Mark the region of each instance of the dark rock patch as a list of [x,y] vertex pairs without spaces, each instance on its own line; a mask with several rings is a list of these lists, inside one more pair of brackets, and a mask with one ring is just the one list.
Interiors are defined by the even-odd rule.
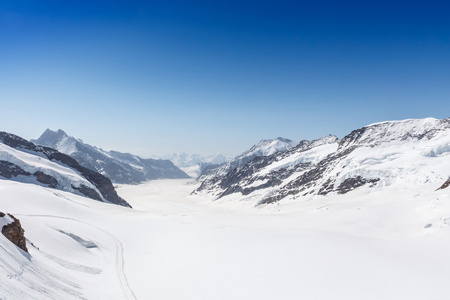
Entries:
[[8,179],[19,176],[19,175],[30,176],[31,174],[25,171],[20,167],[10,162],[2,160],[0,160],[0,176],[4,177]]
[[440,187],[436,190],[441,190],[446,188],[450,186],[450,178],[445,182],[444,183],[444,184]]
[[360,176],[356,176],[358,177],[348,178],[341,183],[336,190],[339,194],[344,194],[350,191],[362,186],[366,184],[371,184],[371,187],[377,184],[377,182],[381,179],[377,178],[371,179],[366,179]]
[[93,189],[86,186],[82,184],[79,187],[72,185],[71,186],[73,189],[78,191],[85,196],[95,200],[102,201],[102,200],[98,193]]
[[[26,239],[24,235],[24,230],[21,225],[19,220],[9,213],[8,215],[15,221],[5,226],[1,229],[3,235],[10,241],[25,252],[29,252],[26,246]],[[4,217],[5,215],[4,213],[0,213],[0,217]]]
[[58,185],[58,181],[52,176],[46,174],[40,171],[36,171],[33,175],[35,176],[37,181],[46,185],[52,188],[56,188]]

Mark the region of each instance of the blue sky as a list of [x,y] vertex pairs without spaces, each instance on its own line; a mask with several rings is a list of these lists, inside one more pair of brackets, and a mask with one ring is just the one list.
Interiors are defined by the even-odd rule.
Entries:
[[3,0],[0,4],[0,79],[1,129],[28,138],[37,138],[46,128],[61,129],[96,146],[148,156],[182,151],[205,154],[219,152],[235,156],[260,140],[281,136],[297,140],[318,138],[330,133],[342,137],[354,129],[379,121],[426,117],[445,118],[450,116],[450,5],[443,1],[331,1],[321,0],[299,1],[133,1]]

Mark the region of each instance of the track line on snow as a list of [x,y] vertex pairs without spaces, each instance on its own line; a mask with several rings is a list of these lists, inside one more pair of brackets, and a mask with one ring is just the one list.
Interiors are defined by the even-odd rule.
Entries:
[[56,216],[48,215],[37,215],[21,214],[17,214],[17,216],[38,217],[64,219],[81,223],[95,228],[111,237],[114,241],[116,245],[116,260],[117,274],[122,287],[122,290],[127,300],[137,300],[134,294],[129,285],[124,269],[124,260],[123,253],[124,251],[122,243],[115,236],[108,232],[96,226],[73,218]]
[[124,270],[123,247],[121,243],[117,238],[116,241],[116,264],[119,277],[120,280],[122,285],[122,288],[125,294],[128,299],[137,300],[134,294],[130,288]]

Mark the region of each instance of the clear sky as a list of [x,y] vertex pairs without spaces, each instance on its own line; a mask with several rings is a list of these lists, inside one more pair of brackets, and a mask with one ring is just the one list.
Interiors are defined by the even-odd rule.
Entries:
[[1,0],[0,6],[0,129],[28,138],[36,138],[47,128],[55,130],[61,128],[71,135],[97,146],[147,156],[182,152],[208,154],[219,152],[229,155],[237,155],[259,141],[280,136],[297,140],[319,138],[329,133],[342,137],[354,129],[378,121],[428,117],[443,118],[450,117],[450,4],[446,1],[401,1],[391,0],[345,1],[335,0],[281,1],[246,0],[234,1],[198,1],[28,0]]

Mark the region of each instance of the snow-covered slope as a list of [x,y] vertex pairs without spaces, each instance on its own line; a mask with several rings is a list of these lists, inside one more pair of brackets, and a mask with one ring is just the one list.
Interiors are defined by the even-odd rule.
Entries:
[[79,165],[74,159],[51,148],[38,146],[19,137],[5,132],[0,132],[0,178],[4,178],[20,182],[31,183],[86,196],[99,201],[108,202],[126,206],[130,206],[127,202],[118,196],[110,180],[102,175]]
[[18,300],[47,299],[166,299],[171,300],[224,299],[322,299],[371,300],[424,299],[435,300],[446,299],[450,291],[448,280],[450,273],[450,197],[450,190],[425,190],[417,186],[406,190],[399,187],[393,190],[367,194],[360,190],[338,196],[332,194],[317,201],[283,201],[256,209],[246,201],[210,201],[209,197],[188,196],[193,184],[182,180],[159,180],[140,185],[125,185],[118,188],[120,195],[128,199],[135,209],[131,210],[35,185],[0,179],[0,208],[20,219],[28,241],[29,256],[0,236],[0,298]]
[[257,204],[265,204],[289,199],[306,200],[330,194],[344,194],[360,187],[369,192],[377,191],[395,185],[401,185],[406,188],[418,185],[431,185],[435,189],[441,186],[450,176],[450,172],[447,166],[450,155],[450,119],[440,120],[430,118],[426,119],[385,122],[373,124],[354,131],[339,141],[334,136],[328,136],[316,141],[303,141],[297,146],[285,151],[276,152],[271,155],[258,157],[241,166],[229,170],[225,173],[216,173],[213,177],[205,178],[196,193],[209,193],[219,198],[233,194],[233,199],[249,199]]
[[230,171],[236,168],[244,165],[248,162],[257,157],[265,156],[270,155],[279,151],[284,151],[291,148],[295,146],[295,142],[291,140],[279,137],[271,140],[261,140],[258,144],[253,146],[248,150],[236,157],[232,160],[228,162],[223,163],[219,165],[214,165],[206,166],[202,171],[198,179],[199,181],[204,182],[215,181],[216,178],[222,176],[226,174]]
[[167,178],[189,178],[189,176],[168,160],[144,159],[132,154],[115,151],[105,151],[69,136],[63,130],[53,131],[48,129],[36,140],[31,141],[37,144],[51,147],[76,159],[82,166],[98,172],[109,178],[115,183],[121,183],[134,184],[149,180]]
[[29,253],[24,252],[0,234],[0,300],[48,299],[136,299],[129,288],[124,272],[122,243],[112,234],[100,227],[114,216],[114,212],[125,212],[130,210],[119,206],[113,206],[69,193],[46,188],[36,185],[0,179],[0,205],[5,211],[10,212],[19,219],[24,229]]

